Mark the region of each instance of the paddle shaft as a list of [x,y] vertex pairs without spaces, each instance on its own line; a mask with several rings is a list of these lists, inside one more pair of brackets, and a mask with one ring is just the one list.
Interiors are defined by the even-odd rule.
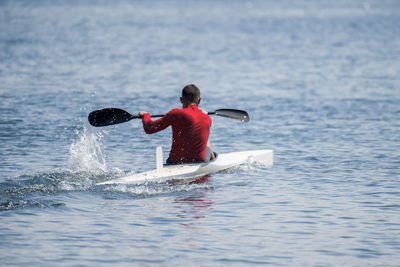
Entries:
[[[130,119],[140,119],[143,117],[141,116],[135,115],[131,115]],[[159,114],[157,115],[151,115],[151,117],[162,117],[166,114]]]
[[[140,119],[143,117],[136,115],[131,115],[131,119]],[[166,115],[164,114],[159,114],[155,115],[151,114],[151,117],[162,117]],[[216,115],[216,114],[215,110],[214,112],[207,112],[207,115]]]
[[[118,108],[106,108],[104,109],[96,110],[90,113],[88,117],[89,122],[92,126],[99,127],[112,125],[122,123],[129,121],[133,119],[140,119],[143,117],[139,115],[132,115],[126,111]],[[244,122],[249,122],[249,114],[245,111],[233,109],[219,109],[212,112],[208,112],[207,115],[216,115],[224,117],[230,118]],[[165,115],[151,115],[151,117],[162,117]]]

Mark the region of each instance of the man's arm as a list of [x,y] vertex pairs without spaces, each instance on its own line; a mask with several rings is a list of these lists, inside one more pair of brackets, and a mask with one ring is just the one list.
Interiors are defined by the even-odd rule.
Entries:
[[151,120],[151,116],[149,113],[141,111],[140,113],[139,111],[139,116],[142,116],[143,130],[148,134],[152,134],[161,131],[165,129],[169,126],[171,125],[170,117],[169,114],[167,114],[161,118],[157,120],[153,121]]

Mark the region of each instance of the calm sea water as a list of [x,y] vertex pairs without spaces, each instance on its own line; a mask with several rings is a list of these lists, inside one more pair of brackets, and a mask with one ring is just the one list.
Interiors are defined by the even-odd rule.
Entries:
[[[400,2],[396,0],[336,1],[0,1],[0,265],[9,266],[133,266],[240,266],[261,264],[276,266],[398,266],[400,259]],[[135,186],[95,186],[96,182],[155,168],[155,147],[162,144],[165,157],[170,145],[170,130],[150,136],[144,134],[139,120],[111,127],[93,128],[87,122],[88,112],[103,107],[120,107],[132,113],[143,110],[155,113],[163,113],[178,106],[181,87],[194,82],[202,89],[202,108],[210,111],[220,108],[235,108],[247,110],[252,118],[248,124],[214,116],[210,142],[218,152],[260,149],[273,149],[275,153],[273,169],[250,165],[213,175],[206,181],[193,184],[151,184]]]

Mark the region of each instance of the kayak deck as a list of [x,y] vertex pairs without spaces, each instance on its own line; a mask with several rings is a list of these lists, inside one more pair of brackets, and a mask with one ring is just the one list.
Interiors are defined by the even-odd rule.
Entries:
[[219,154],[215,160],[209,162],[188,164],[168,165],[160,166],[159,161],[159,157],[157,157],[157,169],[140,173],[130,175],[99,183],[96,185],[119,184],[139,184],[147,182],[164,182],[170,180],[181,179],[190,180],[204,176],[213,173],[221,171],[247,163],[251,163],[255,162],[264,166],[273,166],[273,150],[254,150],[252,151],[247,151],[235,152],[223,154]]

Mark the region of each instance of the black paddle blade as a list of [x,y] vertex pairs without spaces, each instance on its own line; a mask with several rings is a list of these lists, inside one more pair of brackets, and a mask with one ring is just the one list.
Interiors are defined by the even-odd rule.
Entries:
[[242,110],[230,109],[219,109],[215,111],[215,115],[235,119],[243,122],[247,122],[251,119],[250,118],[247,112]]
[[92,126],[97,127],[107,126],[126,122],[134,118],[136,118],[127,112],[121,109],[115,108],[106,108],[104,109],[96,110],[90,113],[88,117],[89,122]]

